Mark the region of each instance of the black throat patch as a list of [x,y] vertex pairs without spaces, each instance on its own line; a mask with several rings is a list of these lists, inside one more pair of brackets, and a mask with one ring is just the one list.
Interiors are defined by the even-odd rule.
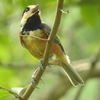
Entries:
[[26,23],[22,29],[22,33],[24,31],[32,31],[37,29],[41,29],[41,22],[40,18],[38,14],[37,14],[35,15],[34,15],[27,19]]

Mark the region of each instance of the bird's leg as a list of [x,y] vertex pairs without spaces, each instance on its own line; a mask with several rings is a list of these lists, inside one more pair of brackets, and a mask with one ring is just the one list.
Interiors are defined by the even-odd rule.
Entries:
[[35,80],[35,76],[38,70],[38,68],[37,68],[32,75],[32,80],[31,78],[32,86],[38,88],[37,85],[36,81]]
[[[40,59],[39,66],[44,72],[45,70],[43,69],[42,60],[42,59]],[[48,63],[47,67],[48,65],[50,69],[49,72],[53,69],[52,68],[51,64]]]
[[[37,84],[35,80],[35,76],[37,73],[39,69],[39,66],[34,72],[32,75],[32,79],[31,80],[33,87],[35,87],[39,89],[39,87],[37,87]],[[40,79],[42,82],[44,86],[44,81],[41,79],[43,78]]]
[[44,71],[43,67],[42,62],[43,59],[40,59],[39,63],[39,67]]

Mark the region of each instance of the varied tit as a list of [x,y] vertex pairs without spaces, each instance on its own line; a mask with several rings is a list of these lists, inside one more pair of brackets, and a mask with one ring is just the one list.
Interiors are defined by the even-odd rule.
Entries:
[[[19,36],[20,38],[21,43],[34,57],[38,59],[42,59],[43,57],[47,41],[46,42],[46,38],[47,40],[50,34],[51,28],[41,20],[39,12],[40,12],[38,8],[39,8],[39,5],[30,5],[28,6],[27,6],[22,15],[21,24],[21,31]],[[55,64],[57,64],[62,67],[65,71],[69,79],[74,86],[79,85],[83,85],[84,83],[81,77],[80,76],[72,66],[71,67],[70,61],[64,50],[62,45],[58,37],[59,36],[56,36],[52,45],[52,50],[51,50],[49,58],[50,58],[49,62]]]

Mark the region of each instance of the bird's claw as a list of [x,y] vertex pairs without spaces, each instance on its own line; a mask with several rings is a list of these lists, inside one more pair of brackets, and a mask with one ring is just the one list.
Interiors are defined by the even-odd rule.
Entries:
[[42,85],[44,85],[44,82],[42,78],[41,77]]
[[44,71],[42,63],[42,59],[40,59],[39,63],[39,67]]
[[38,85],[37,84],[34,78],[32,76],[31,84],[32,82],[32,86],[38,89],[40,88],[36,86]]
[[32,75],[32,79],[31,80],[32,86],[39,89],[39,87],[37,87],[37,84],[35,80],[35,76],[38,70],[38,67]]
[[[35,76],[39,68],[37,68],[32,75],[32,79],[31,80],[32,86],[38,89],[40,88],[36,86],[38,85],[35,80]],[[42,82],[44,86],[44,81],[41,79],[43,78],[40,79]]]
[[[45,71],[42,64],[42,59],[40,59],[39,67],[44,71]],[[46,65],[49,66],[50,70],[48,71],[49,73],[52,69],[52,66],[50,64]]]

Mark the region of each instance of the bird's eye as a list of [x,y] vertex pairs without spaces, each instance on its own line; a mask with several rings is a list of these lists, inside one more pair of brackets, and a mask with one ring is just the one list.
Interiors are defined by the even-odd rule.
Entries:
[[25,12],[28,12],[30,10],[28,6],[25,10]]
[[23,14],[29,11],[31,9],[28,7],[23,11],[22,15],[23,17]]

